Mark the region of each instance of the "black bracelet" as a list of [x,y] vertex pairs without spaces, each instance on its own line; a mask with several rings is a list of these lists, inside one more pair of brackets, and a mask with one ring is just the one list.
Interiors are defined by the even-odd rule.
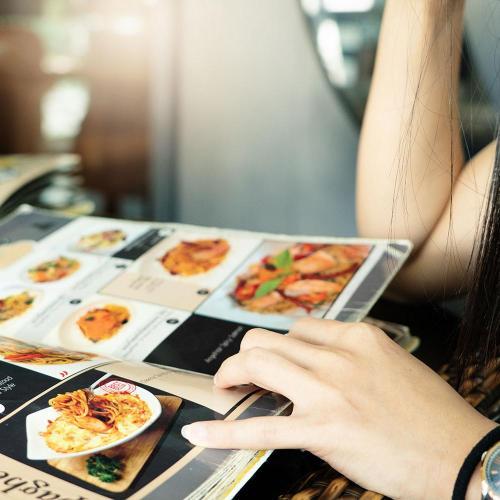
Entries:
[[500,440],[500,426],[498,426],[485,435],[474,447],[468,455],[460,469],[455,483],[452,498],[452,500],[464,500],[470,480],[476,467],[479,463],[484,452],[488,450]]

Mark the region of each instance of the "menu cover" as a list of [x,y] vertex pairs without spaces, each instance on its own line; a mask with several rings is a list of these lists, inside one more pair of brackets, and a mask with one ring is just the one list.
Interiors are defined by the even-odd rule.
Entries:
[[45,155],[18,155],[0,156],[0,207],[8,202],[13,196],[21,191],[31,183],[48,175],[58,172],[70,170],[79,165],[80,159],[78,155],[70,154],[63,154],[53,155],[47,154]]
[[209,450],[191,446],[179,433],[183,425],[199,420],[243,418],[287,412],[290,404],[280,396],[251,388],[223,391],[213,388],[212,377],[224,359],[237,352],[244,333],[255,326],[286,333],[295,320],[307,316],[357,322],[364,317],[410,253],[410,242],[280,235],[164,223],[136,222],[92,217],[70,218],[25,206],[0,223],[0,444],[0,492],[19,498],[45,492],[49,498],[210,498],[231,497],[267,456],[266,452]]

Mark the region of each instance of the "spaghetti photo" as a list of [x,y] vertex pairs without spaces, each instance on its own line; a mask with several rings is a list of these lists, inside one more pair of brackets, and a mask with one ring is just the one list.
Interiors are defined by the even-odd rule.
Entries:
[[49,365],[70,364],[79,362],[88,361],[96,356],[92,354],[69,351],[62,349],[32,345],[21,341],[0,337],[0,357],[7,361],[15,363],[38,365]]
[[147,403],[138,396],[126,393],[95,394],[87,389],[80,389],[75,391],[61,394],[50,400],[49,405],[60,415],[54,420],[49,421],[46,430],[40,433],[48,447],[59,453],[71,453],[94,450],[123,439],[135,432],[145,425],[151,417],[152,413]]

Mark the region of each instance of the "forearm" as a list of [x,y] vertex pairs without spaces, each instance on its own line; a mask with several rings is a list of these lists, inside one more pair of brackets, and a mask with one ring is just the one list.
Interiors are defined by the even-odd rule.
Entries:
[[449,201],[451,184],[459,173],[464,161],[461,145],[457,103],[452,97],[457,94],[463,17],[463,0],[388,0],[383,20],[374,74],[361,134],[358,159],[357,200],[357,216],[360,235],[368,237],[395,237],[410,238],[418,249],[426,239]]

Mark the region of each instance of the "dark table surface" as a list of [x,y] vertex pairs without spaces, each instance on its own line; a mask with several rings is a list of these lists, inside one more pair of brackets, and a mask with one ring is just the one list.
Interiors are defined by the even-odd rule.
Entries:
[[[411,305],[392,302],[382,299],[374,306],[369,315],[375,318],[402,324],[409,326],[412,334],[420,338],[422,342],[414,355],[420,359],[436,371],[448,360],[453,350],[453,341],[458,324],[458,318],[450,312],[436,304]],[[240,500],[269,499],[276,499],[280,495],[291,491],[298,481],[302,480],[310,473],[318,469],[323,462],[310,453],[297,450],[276,450],[267,461],[242,489],[236,498]]]

